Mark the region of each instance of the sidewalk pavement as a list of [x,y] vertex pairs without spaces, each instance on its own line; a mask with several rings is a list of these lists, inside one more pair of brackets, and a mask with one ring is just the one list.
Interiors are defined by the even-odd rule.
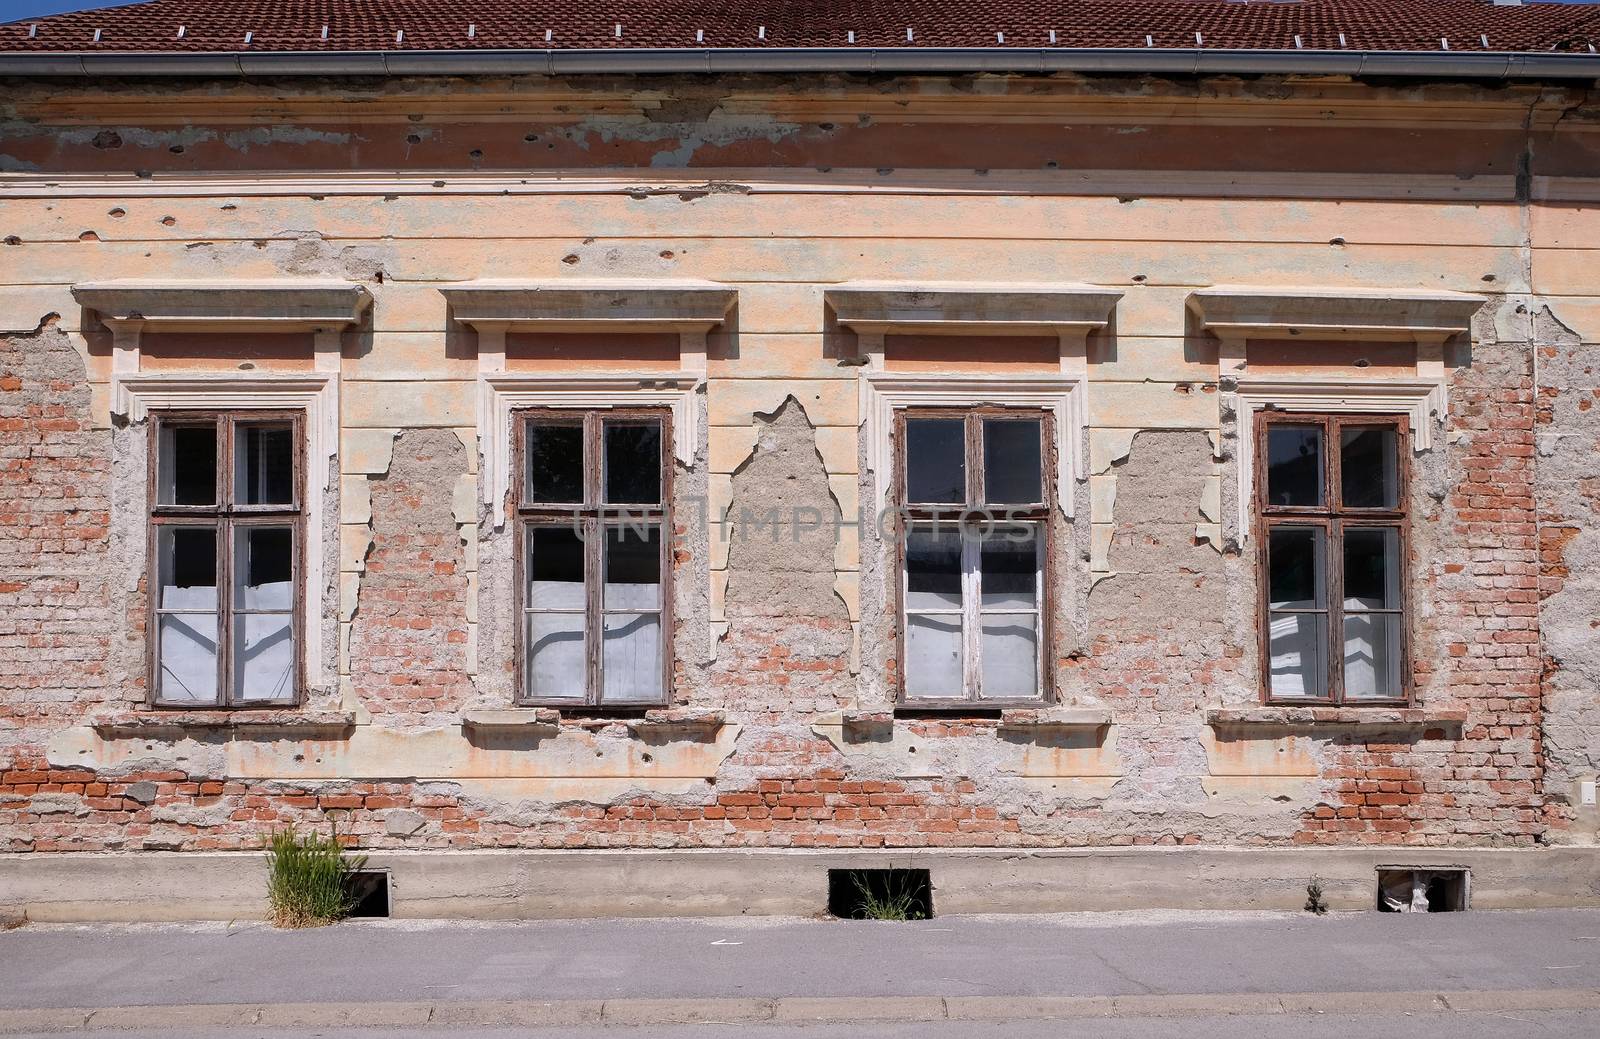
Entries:
[[1336,915],[1140,913],[1042,917],[950,917],[910,924],[761,919],[556,921],[501,923],[371,921],[301,932],[280,932],[261,925],[30,926],[0,935],[0,1034],[125,1029],[149,1032],[381,1028],[386,1031],[740,1024],[755,1026],[925,1022],[932,1023],[1204,1018],[1229,1015],[1285,1021],[1312,1015],[1469,1015],[1560,1012],[1600,1021],[1600,910],[1545,911],[1429,915]]

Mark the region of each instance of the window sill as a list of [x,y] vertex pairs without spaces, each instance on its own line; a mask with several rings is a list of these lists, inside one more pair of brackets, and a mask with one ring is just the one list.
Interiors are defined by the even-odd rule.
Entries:
[[1446,710],[1411,707],[1361,707],[1256,705],[1236,708],[1209,708],[1205,715],[1207,724],[1214,727],[1235,727],[1356,729],[1436,728],[1460,730],[1466,719],[1465,710]]
[[631,732],[639,735],[672,730],[705,730],[713,734],[726,723],[725,711],[714,709],[680,708],[647,709],[642,718],[628,719],[624,722]]
[[342,738],[356,725],[354,712],[244,709],[232,710],[164,711],[153,708],[102,714],[90,720],[90,725],[100,737],[147,737],[216,732],[224,732],[244,737],[271,736],[287,733],[305,737]]
[[561,712],[552,708],[513,708],[497,710],[470,710],[463,713],[461,721],[463,729],[473,732],[514,732],[528,734],[539,732],[553,734],[559,730]]
[[1002,711],[998,727],[1001,730],[1092,729],[1098,729],[1110,725],[1113,719],[1111,711],[1103,708],[1075,707],[1059,707],[1055,708],[1019,709]]

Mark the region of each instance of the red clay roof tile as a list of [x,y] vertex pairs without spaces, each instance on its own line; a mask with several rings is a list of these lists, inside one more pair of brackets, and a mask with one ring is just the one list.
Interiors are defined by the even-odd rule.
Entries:
[[1600,6],[1539,3],[1503,7],[1486,0],[869,0],[860,3],[841,0],[151,0],[145,3],[22,20],[0,26],[0,52],[308,52],[402,50],[794,48],[1040,48],[1075,48],[1191,48],[1199,44],[1208,49],[1439,51],[1452,51],[1590,52],[1600,44]]

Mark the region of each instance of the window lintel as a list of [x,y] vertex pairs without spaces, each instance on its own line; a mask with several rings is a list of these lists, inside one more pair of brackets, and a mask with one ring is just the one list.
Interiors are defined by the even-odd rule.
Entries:
[[1469,332],[1471,319],[1484,302],[1481,296],[1458,292],[1364,289],[1221,286],[1192,292],[1186,304],[1204,328],[1224,340],[1279,338],[1421,341],[1440,340]]

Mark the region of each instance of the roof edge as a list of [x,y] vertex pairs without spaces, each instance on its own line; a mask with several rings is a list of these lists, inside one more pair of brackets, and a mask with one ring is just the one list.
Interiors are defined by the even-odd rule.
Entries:
[[1089,48],[755,48],[703,49],[562,49],[288,52],[0,52],[0,76],[50,78],[74,77],[387,76],[547,74],[804,73],[1141,72],[1175,74],[1294,74],[1600,80],[1600,55],[1575,53],[1324,50]]

